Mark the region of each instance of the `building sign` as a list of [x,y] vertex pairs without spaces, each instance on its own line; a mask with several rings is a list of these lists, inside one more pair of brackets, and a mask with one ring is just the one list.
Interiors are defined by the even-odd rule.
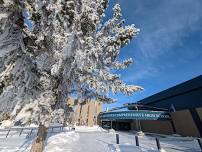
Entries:
[[169,113],[168,112],[160,111],[156,111],[140,110],[131,110],[129,111],[125,111],[109,112],[105,112],[100,114],[100,119],[103,120],[109,120],[128,119],[145,120],[170,120],[171,118]]

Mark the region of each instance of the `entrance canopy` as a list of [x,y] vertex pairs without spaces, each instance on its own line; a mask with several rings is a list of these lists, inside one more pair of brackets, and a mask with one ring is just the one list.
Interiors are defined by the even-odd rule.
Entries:
[[133,120],[131,119],[140,120],[171,120],[171,117],[169,113],[164,111],[157,111],[141,110],[132,110],[128,111],[124,111],[108,112],[100,113],[99,117],[100,117],[101,120]]

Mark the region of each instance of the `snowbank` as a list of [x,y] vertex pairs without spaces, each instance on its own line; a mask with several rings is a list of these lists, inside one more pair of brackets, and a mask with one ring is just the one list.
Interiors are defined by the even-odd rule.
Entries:
[[59,151],[71,152],[71,148],[66,145],[71,145],[71,144],[79,139],[79,135],[73,131],[71,132],[65,132],[54,135],[48,138],[47,143],[47,145],[45,147],[45,152],[61,152]]
[[97,132],[106,131],[104,129],[98,126],[89,127],[85,126],[75,126],[75,131],[78,132]]
[[1,124],[0,128],[9,128],[15,125],[14,124],[11,120],[5,120],[1,122]]

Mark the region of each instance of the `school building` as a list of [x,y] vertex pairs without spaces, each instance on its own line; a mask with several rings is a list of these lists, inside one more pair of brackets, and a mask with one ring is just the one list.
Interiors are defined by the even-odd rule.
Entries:
[[[117,110],[108,112],[104,112],[100,114],[100,119],[102,127],[111,127],[117,130],[141,130],[145,132],[149,132],[165,134],[179,134],[183,136],[187,136],[202,137],[202,75],[175,86],[134,103],[128,103],[123,105],[123,107],[113,108]],[[124,107],[127,110],[122,110]]]

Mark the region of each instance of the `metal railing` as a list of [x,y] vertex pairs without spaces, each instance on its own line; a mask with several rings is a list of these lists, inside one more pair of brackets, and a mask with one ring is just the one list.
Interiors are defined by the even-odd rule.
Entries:
[[[8,138],[11,133],[15,133],[13,134],[20,136],[23,134],[26,134],[26,138],[30,138],[33,134],[37,135],[36,134],[38,130],[38,127],[10,127],[12,128],[0,129],[1,134],[2,132],[5,138]],[[66,126],[66,130],[64,130],[64,126],[60,125],[56,126],[49,126],[48,131],[48,133],[49,135],[53,133],[57,133],[62,132],[69,131],[73,130],[72,127],[68,126],[67,128]]]

